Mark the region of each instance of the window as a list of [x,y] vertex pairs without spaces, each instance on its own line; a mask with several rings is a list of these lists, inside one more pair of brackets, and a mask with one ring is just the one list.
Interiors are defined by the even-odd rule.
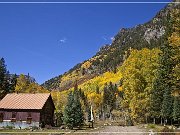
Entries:
[[16,112],[12,112],[12,115],[11,122],[16,122],[16,115],[17,113]]
[[0,113],[0,122],[3,122],[3,113]]
[[28,115],[27,120],[27,124],[31,124],[32,121],[31,112],[27,112],[27,117]]

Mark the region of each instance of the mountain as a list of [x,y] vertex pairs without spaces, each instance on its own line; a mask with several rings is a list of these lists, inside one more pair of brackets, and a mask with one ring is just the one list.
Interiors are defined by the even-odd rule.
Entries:
[[[163,36],[165,32],[166,28],[165,25],[167,21],[167,17],[168,13],[178,4],[170,3],[164,8],[156,14],[156,16],[149,21],[143,24],[141,24],[131,28],[122,28],[114,37],[114,39],[111,44],[107,44],[101,47],[97,53],[91,58],[81,63],[79,63],[73,67],[73,68],[66,72],[62,75],[57,76],[43,83],[42,86],[50,90],[66,90],[74,86],[74,82],[77,81],[78,84],[81,84],[87,81],[108,71],[111,71],[116,72],[116,68],[122,64],[125,59],[129,56],[129,49],[137,49],[139,50],[143,48],[147,48],[151,49],[160,46],[160,40]],[[175,0],[178,1],[180,0]]]

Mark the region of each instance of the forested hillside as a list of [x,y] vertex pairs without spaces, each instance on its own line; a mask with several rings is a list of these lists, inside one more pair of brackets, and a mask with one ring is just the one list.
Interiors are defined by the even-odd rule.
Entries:
[[[81,109],[83,110],[85,118],[89,120],[89,111],[92,106],[94,115],[96,121],[103,120],[123,120],[125,125],[131,125],[139,123],[149,123],[160,124],[164,123],[164,125],[178,122],[180,117],[180,109],[179,111],[180,103],[180,94],[179,90],[180,86],[180,64],[180,35],[180,25],[179,20],[180,8],[178,4],[172,5],[170,4],[164,9],[151,21],[143,25],[140,25],[134,28],[128,29],[124,29],[116,36],[112,45],[105,46],[91,59],[77,66],[61,77],[60,87],[61,86],[70,79],[69,87],[63,91],[52,91],[53,98],[56,104],[57,111],[65,115],[64,111],[68,111],[69,104],[72,97],[78,95],[81,103]],[[89,75],[88,74],[94,75],[93,79],[86,80],[78,84],[79,79]],[[99,60],[99,62],[96,66],[93,64]],[[120,61],[113,65],[116,60]],[[134,33],[138,29],[141,31]],[[130,39],[134,40],[132,43]],[[156,26],[155,23],[159,23]],[[135,38],[129,38],[127,37],[133,37]],[[128,40],[123,42],[127,38]],[[79,71],[76,69],[82,69]]]
[[124,60],[128,58],[129,54],[129,49],[137,49],[139,50],[143,48],[147,48],[151,49],[156,47],[160,47],[161,37],[162,39],[165,32],[166,28],[165,22],[166,24],[167,14],[174,8],[175,4],[169,4],[163,9],[159,12],[157,14],[153,19],[148,22],[136,26],[132,28],[122,28],[117,35],[114,36],[114,41],[110,44],[105,45],[91,58],[90,59],[78,64],[68,71],[62,75],[60,75],[47,81],[42,84],[43,87],[50,90],[66,90],[73,87],[73,83],[77,80],[78,84],[82,84],[88,80],[100,75],[108,71],[116,72],[118,66],[123,64]]
[[57,125],[64,124],[70,128],[79,127],[89,120],[91,122],[96,121],[107,120],[119,122],[124,125],[133,125],[141,123],[149,123],[169,125],[180,123],[180,15],[180,7],[179,3],[170,3],[163,9],[150,21],[132,28],[122,29],[120,31],[114,38],[114,40],[111,45],[105,45],[90,59],[78,64],[67,72],[62,75],[58,76],[47,81],[40,86],[29,76],[26,76],[22,74],[18,76],[14,75],[10,75],[6,67],[5,61],[2,57],[0,60],[0,100],[7,93],[18,92],[22,93],[47,92],[51,92],[52,97],[56,107],[55,113],[57,120]]

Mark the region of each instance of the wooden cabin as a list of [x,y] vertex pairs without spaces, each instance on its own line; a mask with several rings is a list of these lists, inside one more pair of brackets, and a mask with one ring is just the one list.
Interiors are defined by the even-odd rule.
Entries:
[[22,129],[36,126],[37,127],[43,127],[46,125],[50,126],[54,126],[54,113],[55,107],[50,93],[42,93],[30,94],[22,93],[16,94],[18,93],[13,93],[11,94],[7,94],[0,102],[0,127],[4,127],[11,126],[15,128],[19,128]]

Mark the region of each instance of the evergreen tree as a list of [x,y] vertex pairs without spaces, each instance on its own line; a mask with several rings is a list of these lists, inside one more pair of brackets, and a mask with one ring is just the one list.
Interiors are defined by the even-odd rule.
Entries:
[[[91,109],[89,105],[88,110],[88,122],[92,121],[91,120]],[[89,124],[89,126],[90,126],[90,125]]]
[[67,126],[71,129],[73,129],[73,127],[78,127],[76,126],[80,127],[83,124],[84,118],[83,112],[81,107],[79,92],[77,88],[78,88],[76,84],[75,83],[74,91],[70,93],[68,97],[68,101],[64,111],[64,121]]
[[162,66],[162,70],[161,68],[164,78],[163,76],[162,85],[163,83],[162,87],[164,91],[163,98],[162,106],[161,110],[162,116],[165,120],[164,124],[165,123],[166,125],[167,120],[172,118],[172,106],[173,98],[171,94],[172,94],[172,81],[173,79],[171,74],[172,74],[173,65],[172,56],[172,48],[169,44],[168,39],[172,33],[172,25],[170,16],[168,13],[167,20],[167,27],[164,39],[164,42],[161,48],[162,54],[160,63]]
[[100,94],[99,87],[97,84],[96,89],[96,94]]
[[164,124],[167,124],[167,120],[170,119],[171,119],[172,115],[172,102],[173,104],[172,99],[171,92],[169,87],[171,86],[166,86],[168,87],[164,89],[166,90],[163,91],[165,91],[163,97],[162,107],[161,114],[162,112],[162,116],[165,120]]
[[104,87],[103,100],[103,106],[105,113],[106,111],[109,118],[111,115],[112,110],[115,109],[116,103],[116,98],[117,86],[114,86],[111,81],[108,86],[107,83]]
[[74,105],[73,103],[74,111],[75,115],[74,116],[75,122],[74,120],[74,125],[75,127],[79,126],[79,127],[83,124],[84,118],[84,116],[80,101],[80,97],[77,90],[75,90],[73,94],[74,100]]
[[[171,118],[172,115],[169,113],[172,112],[172,100],[173,100],[171,95],[172,85],[170,81],[172,79],[170,76],[172,65],[170,47],[167,42],[167,40],[165,37],[163,44],[161,48],[162,53],[160,55],[159,67],[157,71],[157,74],[153,83],[153,88],[151,98],[151,102],[150,100],[151,106],[151,113],[154,119],[154,124],[156,118],[160,118],[160,116],[161,116],[166,119]],[[159,111],[160,110],[162,111]]]
[[109,98],[109,94],[107,82],[104,86],[103,93],[103,106],[104,112],[107,111],[108,102]]
[[115,109],[116,96],[117,90],[117,85],[115,84],[114,86],[111,81],[109,84],[109,104],[111,108],[110,112],[111,111],[114,109]]
[[75,122],[74,118],[74,114],[75,116],[74,111],[73,105],[74,101],[73,94],[71,91],[68,96],[68,100],[66,106],[65,105],[64,115],[63,119],[66,125],[71,129],[73,129],[74,125],[74,120]]
[[180,12],[179,8],[175,8],[171,13],[171,20],[173,32],[169,38],[169,42],[171,47],[172,47],[172,56],[171,56],[173,63],[173,68],[171,76],[172,76],[173,80],[172,79],[173,89],[175,90],[179,90],[180,86],[180,24],[179,20],[180,18],[179,16]]
[[171,75],[172,79],[171,81],[173,86],[172,85],[174,98],[173,109],[173,118],[174,120],[178,120],[178,124],[179,123],[180,115],[180,95],[177,95],[177,93],[180,93],[180,75],[180,25],[179,21],[180,17],[179,16],[180,12],[179,8],[176,8],[172,10],[171,15],[171,20],[173,32],[169,38],[169,42],[171,47],[172,47],[172,56],[171,56],[173,63],[173,67]]
[[[172,57],[171,59],[172,53],[172,48],[169,44],[168,41],[168,37],[171,35],[172,31],[172,25],[170,21],[170,17],[168,13],[165,24],[166,24],[166,32],[164,36],[161,40],[161,45],[160,50],[163,52],[160,54],[159,67],[157,70],[157,74],[153,84],[153,89],[151,95],[151,102],[150,100],[151,106],[151,113],[154,118],[154,124],[155,122],[155,118],[157,118],[160,116],[164,118],[166,120],[163,122],[167,123],[167,120],[171,118],[172,116],[172,103],[173,99],[171,95],[172,89],[172,81],[171,83],[172,78],[171,75],[173,66],[172,63]],[[159,111],[160,110],[162,111]]]
[[57,110],[56,108],[55,112],[55,116],[56,124],[54,125],[59,126],[61,126],[63,122],[62,117],[63,119],[63,112],[62,114],[61,110]]
[[10,84],[10,91],[11,93],[15,91],[16,84],[17,82],[17,78],[18,78],[16,74],[14,74],[12,75],[10,81],[11,79]]
[[163,91],[161,87],[162,86],[161,81],[163,79],[158,78],[160,79],[155,79],[155,81],[153,83],[153,87],[152,92],[150,98],[150,111],[151,115],[153,118],[154,124],[156,124],[156,118],[160,118],[161,116],[161,111],[160,111],[162,107],[160,106],[162,106],[163,96]]
[[173,109],[173,118],[174,120],[178,120],[179,123],[180,117],[180,97],[179,96],[174,98]]
[[2,99],[8,92],[9,94],[9,74],[6,68],[5,62],[4,58],[1,58],[0,61],[0,99]]

